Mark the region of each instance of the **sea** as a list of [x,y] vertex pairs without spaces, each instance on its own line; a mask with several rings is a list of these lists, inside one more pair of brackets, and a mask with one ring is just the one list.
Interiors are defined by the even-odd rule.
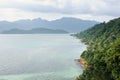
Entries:
[[80,65],[80,63],[75,60],[78,59],[79,59],[83,51],[86,50],[86,45],[80,42],[80,40],[72,36],[69,35],[71,34],[0,34],[0,80],[73,80],[82,73],[84,69],[82,65]]

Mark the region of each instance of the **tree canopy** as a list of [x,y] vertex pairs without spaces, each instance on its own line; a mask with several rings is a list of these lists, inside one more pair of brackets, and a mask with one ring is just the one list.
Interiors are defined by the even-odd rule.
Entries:
[[102,23],[98,24],[87,30],[79,33],[74,35],[79,38],[88,45],[88,47],[86,51],[85,50],[81,56],[83,58],[88,62],[88,67],[84,70],[83,74],[76,78],[76,80],[120,80],[120,18],[119,18],[112,20],[107,23]]

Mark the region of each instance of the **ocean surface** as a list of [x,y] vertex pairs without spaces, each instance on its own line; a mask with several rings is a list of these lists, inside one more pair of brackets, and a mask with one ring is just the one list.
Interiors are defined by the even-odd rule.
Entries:
[[83,67],[77,62],[73,59],[78,59],[83,51],[86,49],[86,45],[85,45],[79,41],[81,40],[79,40],[74,37],[70,36],[70,34],[18,34],[20,35],[16,34],[12,35],[13,34],[6,34],[2,35],[1,33],[0,38],[0,80],[74,80],[76,77],[77,76],[82,73],[83,69]]

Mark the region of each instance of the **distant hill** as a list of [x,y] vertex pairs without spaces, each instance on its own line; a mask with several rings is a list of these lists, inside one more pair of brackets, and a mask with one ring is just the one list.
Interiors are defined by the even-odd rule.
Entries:
[[65,34],[69,32],[62,30],[55,29],[57,30],[43,28],[35,28],[33,29],[27,30],[17,29],[13,29],[1,32],[3,34]]
[[65,18],[63,18],[51,21],[44,20],[40,18],[35,19],[31,20],[28,19],[24,20],[20,20],[12,22],[4,21],[0,21],[0,32],[6,30],[15,29],[13,28],[19,29],[23,29],[27,30],[35,28],[41,28],[56,29],[60,29],[70,32],[79,32],[85,30],[98,23],[99,22],[87,20],[76,19],[78,18],[63,17]]

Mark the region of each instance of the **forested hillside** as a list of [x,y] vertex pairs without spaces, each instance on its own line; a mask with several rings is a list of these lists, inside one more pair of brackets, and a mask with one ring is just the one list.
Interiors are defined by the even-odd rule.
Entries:
[[81,56],[83,58],[87,61],[88,65],[88,67],[84,70],[83,74],[76,78],[76,80],[120,80],[120,18],[118,18],[113,20],[112,20],[107,23],[103,22],[105,23],[98,24],[91,28],[83,32],[79,33],[75,35],[88,45],[88,47],[86,51],[85,50]]

